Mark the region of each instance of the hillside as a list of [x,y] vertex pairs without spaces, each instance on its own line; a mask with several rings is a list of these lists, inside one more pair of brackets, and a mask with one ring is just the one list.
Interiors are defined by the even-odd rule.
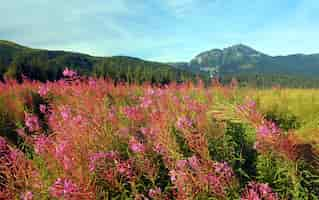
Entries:
[[229,82],[233,76],[245,85],[248,84],[256,86],[271,86],[279,84],[286,87],[319,87],[319,80],[317,76],[319,73],[319,54],[312,54],[308,55],[302,54],[296,54],[284,56],[271,56],[256,50],[248,46],[240,44],[222,49],[214,49],[200,53],[188,62],[168,63],[176,68],[191,71],[192,73],[203,74],[211,76],[218,76],[225,82]]
[[191,67],[192,69],[201,70],[208,68],[217,68],[220,73],[232,73],[245,72],[268,73],[297,74],[300,75],[316,75],[316,73],[319,73],[319,54],[313,54],[309,55],[301,54],[296,54],[284,56],[271,56],[258,51],[248,46],[241,44],[229,47],[222,49],[214,49],[200,53],[191,60],[188,65],[187,68]]
[[15,78],[19,80],[21,79],[22,74],[28,77],[28,78],[42,81],[59,79],[62,75],[62,70],[66,67],[75,69],[81,74],[108,77],[117,80],[132,82],[142,82],[147,81],[155,83],[166,83],[172,81],[179,81],[193,79],[194,75],[186,71],[173,68],[169,65],[156,62],[151,62],[136,58],[123,56],[105,57],[96,57],[84,54],[62,51],[53,51],[28,48],[12,42],[0,40],[0,79],[2,79],[6,76]]

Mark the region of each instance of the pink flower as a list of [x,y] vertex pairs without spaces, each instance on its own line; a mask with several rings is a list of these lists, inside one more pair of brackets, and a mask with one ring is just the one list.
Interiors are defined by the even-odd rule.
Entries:
[[177,121],[176,126],[180,129],[187,129],[192,127],[193,125],[192,121],[188,118],[186,117],[180,117]]
[[178,160],[176,163],[176,167],[181,170],[185,168],[186,168],[187,164],[187,160]]
[[68,179],[64,179],[58,178],[55,182],[50,188],[50,193],[53,197],[58,198],[71,199],[75,197],[77,193],[81,192],[80,191],[77,185],[70,180]]
[[47,109],[46,106],[47,105],[41,104],[40,103],[39,108],[41,113],[45,114]]
[[73,77],[77,75],[78,74],[74,71],[70,69],[66,68],[65,69],[63,72],[63,76],[68,77]]
[[23,200],[33,200],[33,193],[29,191],[28,191],[24,193],[21,198]]
[[35,147],[35,152],[38,154],[43,154],[47,149],[51,143],[50,139],[47,137],[43,135],[42,135],[35,137],[34,149]]
[[70,107],[66,106],[62,106],[61,111],[60,113],[63,119],[66,120],[68,119],[71,114],[71,110]]
[[260,125],[257,129],[257,133],[262,136],[268,136],[278,133],[279,129],[278,128],[275,124],[276,123],[266,121],[264,124]]
[[38,94],[42,97],[46,96],[48,94],[49,90],[50,89],[46,86],[48,85],[43,85],[39,87]]
[[155,187],[155,188],[150,189],[148,193],[148,195],[151,199],[152,198],[160,197],[161,193],[161,189],[159,187]]
[[213,165],[214,170],[218,175],[222,177],[228,182],[230,181],[234,174],[232,168],[225,162],[215,162]]
[[126,177],[130,179],[131,178],[133,174],[132,169],[130,161],[131,163],[130,159],[129,161],[124,161],[118,162],[116,166],[117,172],[121,175]]
[[244,192],[242,197],[241,200],[257,200],[262,199],[273,200],[277,200],[279,199],[276,193],[274,193],[268,184],[262,183],[250,182],[247,186],[245,192]]
[[271,134],[271,132],[269,128],[265,125],[262,125],[258,127],[257,132],[259,134],[262,136],[266,136]]
[[175,182],[177,179],[178,174],[176,170],[170,170],[169,173],[171,182]]
[[139,121],[143,119],[143,114],[139,109],[138,107],[131,107],[127,106],[129,107],[125,107],[123,110],[124,113],[128,119],[136,121]]
[[74,165],[74,157],[71,156],[69,152],[72,151],[71,148],[67,142],[63,141],[56,146],[55,150],[55,154],[56,158],[60,161],[62,165],[65,170],[70,170]]
[[156,144],[153,148],[154,151],[159,154],[162,155],[166,153],[165,148],[164,149],[163,145],[160,144]]
[[40,127],[37,116],[31,114],[25,113],[25,125],[30,129],[28,130],[32,132],[40,130]]
[[190,165],[192,169],[197,170],[199,169],[199,164],[200,166],[199,161],[198,159],[195,155],[187,159],[189,164]]
[[2,137],[0,137],[0,158],[4,156],[7,156],[10,152],[10,148],[9,150],[8,144],[4,138]]
[[95,87],[97,83],[96,79],[95,79],[91,77],[89,77],[89,85],[93,87]]
[[152,99],[151,99],[147,97],[143,97],[141,98],[141,102],[140,106],[143,108],[148,108],[152,103]]
[[130,138],[132,139],[129,141],[129,146],[131,151],[135,153],[143,153],[145,150],[145,148],[143,144],[142,144],[134,138]]
[[11,162],[16,163],[18,164],[19,158],[22,158],[23,157],[23,153],[20,151],[15,149],[15,150],[10,151],[8,158],[9,158]]

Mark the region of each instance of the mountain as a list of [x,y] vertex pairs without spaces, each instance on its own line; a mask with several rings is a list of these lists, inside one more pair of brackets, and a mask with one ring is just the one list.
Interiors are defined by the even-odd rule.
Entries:
[[304,76],[317,76],[319,73],[319,54],[314,54],[308,55],[302,54],[298,54],[283,56],[271,56],[258,51],[248,46],[242,44],[238,44],[224,49],[214,49],[200,53],[188,63],[184,63],[184,65],[170,64],[181,69],[187,69],[194,72],[211,73],[213,72],[221,75],[226,74],[240,74],[244,73],[263,74],[278,74]]
[[56,80],[62,77],[62,70],[67,67],[77,70],[81,74],[108,77],[115,80],[142,83],[140,82],[148,81],[154,83],[167,83],[171,81],[180,81],[194,79],[195,77],[193,74],[182,69],[176,69],[167,64],[142,60],[142,59],[124,56],[102,57],[96,57],[85,54],[62,51],[54,51],[29,48],[9,41],[0,40],[0,80],[2,80],[6,77],[12,77],[21,80],[23,75],[31,79],[43,81],[50,80]]

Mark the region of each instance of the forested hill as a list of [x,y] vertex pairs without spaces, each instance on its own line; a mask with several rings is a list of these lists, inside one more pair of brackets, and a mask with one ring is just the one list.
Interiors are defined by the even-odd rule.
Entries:
[[217,72],[221,74],[232,73],[242,73],[246,72],[252,73],[275,74],[282,74],[318,76],[319,74],[319,54],[295,54],[283,56],[271,56],[256,50],[248,46],[242,44],[238,44],[222,49],[214,49],[200,53],[187,63],[169,63],[178,68],[190,69],[194,71],[198,71]]
[[296,54],[284,56],[271,56],[256,50],[248,46],[240,44],[221,49],[214,49],[200,53],[188,62],[167,63],[179,69],[184,69],[196,73],[205,74],[211,76],[219,76],[226,83],[230,81],[234,76],[242,85],[250,85],[260,87],[268,87],[276,85],[280,85],[286,87],[312,87],[319,88],[319,54],[312,54],[308,55],[304,54]]
[[50,80],[56,80],[61,78],[63,69],[67,67],[74,69],[83,75],[88,75],[108,77],[117,80],[140,83],[147,81],[154,83],[167,83],[171,81],[180,81],[194,79],[195,77],[192,73],[182,70],[174,68],[166,64],[155,62],[151,62],[136,58],[123,56],[105,57],[96,57],[84,54],[62,51],[55,51],[35,49],[30,48],[8,41],[0,40],[0,78],[9,77],[20,80],[23,74],[30,79],[43,81]]

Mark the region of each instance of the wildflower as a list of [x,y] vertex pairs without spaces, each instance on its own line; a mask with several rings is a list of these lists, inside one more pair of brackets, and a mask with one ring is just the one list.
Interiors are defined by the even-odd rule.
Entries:
[[23,194],[22,195],[21,199],[24,200],[33,200],[33,193],[30,191],[28,191]]
[[143,119],[143,115],[139,109],[137,108],[139,107],[125,107],[124,109],[124,113],[128,119],[134,120],[135,121],[139,121]]
[[165,148],[164,149],[163,145],[159,144],[156,144],[153,148],[153,150],[157,153],[162,155],[166,153]]
[[234,173],[233,172],[232,168],[225,162],[216,162],[213,164],[214,172],[215,172],[220,176],[224,178],[226,181],[230,181],[230,180],[232,177]]
[[46,96],[48,94],[49,90],[50,89],[46,86],[48,85],[43,85],[39,87],[38,94],[42,97]]
[[10,150],[6,141],[3,137],[0,137],[0,158],[9,154],[10,152]]
[[8,158],[9,158],[11,162],[16,163],[18,163],[19,159],[19,158],[23,157],[23,153],[20,151],[15,149],[15,150],[10,151],[9,156],[8,154]]
[[185,117],[180,117],[177,122],[176,125],[179,129],[184,129],[191,128],[193,124],[191,120],[189,118]]
[[64,106],[61,108],[61,112],[60,113],[63,119],[66,120],[68,119],[71,113],[71,111],[70,107]]
[[143,108],[147,108],[152,104],[152,100],[150,98],[146,97],[142,97],[141,100],[141,104],[139,105]]
[[151,198],[155,198],[160,196],[161,194],[161,189],[159,187],[155,187],[155,188],[150,189],[148,193],[148,196]]
[[199,169],[199,160],[198,159],[195,155],[191,157],[187,159],[187,160],[189,164],[192,169],[197,170]]
[[25,125],[30,129],[28,130],[32,132],[40,130],[40,127],[37,116],[31,114],[25,113]]
[[70,170],[74,165],[74,159],[70,154],[69,152],[73,150],[70,150],[70,147],[67,142],[63,141],[56,146],[55,150],[55,154],[56,158],[60,161],[63,166],[64,169],[66,170]]
[[117,163],[116,167],[117,171],[120,175],[125,176],[125,177],[130,179],[131,178],[133,174],[131,165],[130,160],[128,161],[122,161]]
[[176,167],[181,170],[185,168],[187,165],[187,160],[178,160],[176,164]]
[[257,133],[262,136],[270,136],[270,135],[278,133],[278,127],[274,124],[276,123],[270,122],[272,123],[268,122],[267,122],[261,125],[257,128]]
[[139,142],[134,138],[131,138],[130,142],[129,140],[129,145],[132,152],[137,153],[142,153],[146,150],[145,149],[144,145]]
[[48,137],[44,136],[45,135],[40,135],[35,138],[34,149],[35,147],[35,152],[38,154],[44,154],[42,153],[46,152],[47,148],[51,142]]
[[151,128],[146,128],[142,127],[140,130],[141,132],[144,136],[148,136],[152,138],[153,138],[158,134],[158,130]]
[[76,195],[78,192],[79,194],[79,189],[77,185],[70,180],[68,179],[64,179],[58,178],[55,182],[50,188],[50,193],[53,197],[58,198],[70,199]]
[[273,200],[277,200],[279,199],[276,193],[274,193],[268,184],[262,183],[250,182],[246,188],[246,189],[241,199],[242,200],[257,200],[262,199]]
[[170,170],[169,173],[171,182],[175,182],[177,179],[178,174],[176,170]]
[[73,77],[77,75],[78,74],[74,71],[70,69],[66,68],[65,69],[63,72],[63,76],[68,77]]
[[44,114],[45,112],[46,114],[47,107],[46,109],[46,105],[42,104],[39,105],[40,112]]
[[97,82],[94,78],[90,77],[89,78],[89,85],[93,87],[95,87]]

